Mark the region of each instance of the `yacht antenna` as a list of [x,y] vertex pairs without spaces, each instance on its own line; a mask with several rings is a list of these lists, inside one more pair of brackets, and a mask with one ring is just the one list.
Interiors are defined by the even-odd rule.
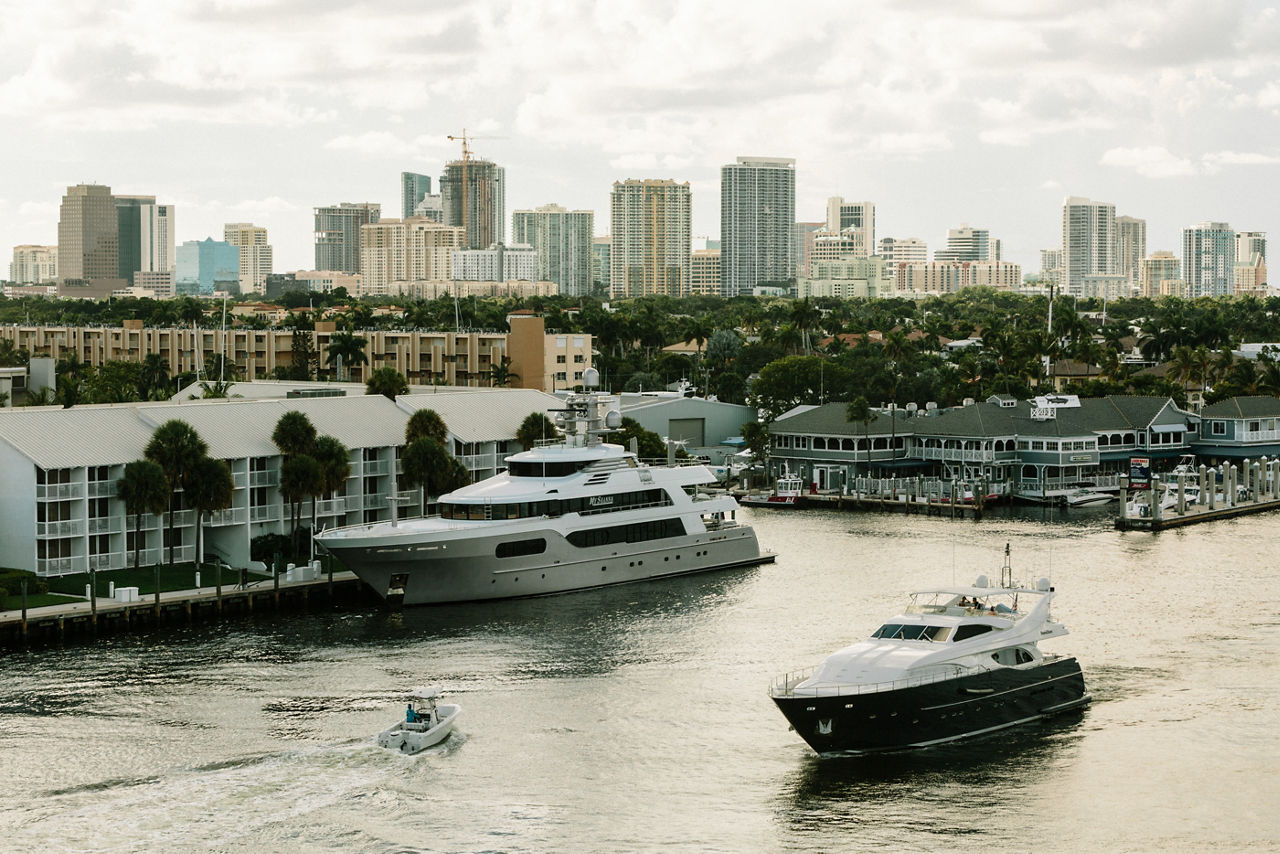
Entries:
[[1005,557],[1002,569],[1001,581],[1002,587],[1008,589],[1013,587],[1012,576],[1012,572],[1010,560],[1010,543],[1006,542],[1004,553]]

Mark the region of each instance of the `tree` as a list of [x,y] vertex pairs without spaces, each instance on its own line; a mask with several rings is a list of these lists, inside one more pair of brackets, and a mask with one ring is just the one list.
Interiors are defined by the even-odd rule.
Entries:
[[116,483],[117,497],[124,502],[127,514],[135,516],[134,541],[134,567],[139,568],[142,543],[142,515],[147,512],[160,516],[164,513],[170,493],[164,470],[156,463],[146,458],[126,464],[122,476]]
[[308,497],[313,498],[321,492],[323,487],[323,472],[319,462],[312,456],[305,454],[299,454],[285,458],[281,466],[280,493],[290,507],[290,541],[294,555],[299,554],[298,532],[300,525],[302,504]]
[[493,387],[509,387],[513,380],[519,379],[519,375],[510,370],[512,362],[510,358],[504,355],[497,363],[493,364],[490,373],[490,382]]
[[341,373],[337,366],[340,364],[346,368],[346,374],[349,378],[353,367],[367,363],[368,359],[365,350],[367,339],[362,336],[357,336],[348,330],[331,333],[328,343],[325,364]]
[[168,514],[169,550],[169,566],[173,565],[175,540],[174,515],[175,493],[187,486],[196,462],[207,455],[208,446],[193,427],[181,420],[172,419],[160,425],[153,434],[144,451],[144,456],[159,465],[163,471],[169,488]]
[[428,500],[430,483],[435,483],[440,488],[450,471],[450,461],[454,459],[449,455],[443,444],[428,436],[423,436],[407,444],[402,455],[403,474],[406,485],[420,488],[421,506],[425,517]]
[[759,421],[751,421],[743,424],[740,430],[747,447],[752,453],[754,460],[763,466],[767,466],[771,438],[768,425]]
[[526,450],[534,447],[538,441],[557,438],[558,433],[553,422],[544,412],[536,411],[526,416],[517,430],[514,439]]
[[371,395],[380,394],[394,401],[397,395],[406,394],[409,389],[408,380],[392,366],[382,366],[373,371],[366,382],[366,393]]
[[142,400],[161,400],[169,396],[170,392],[169,385],[171,380],[168,368],[163,357],[153,352],[143,358],[138,377],[138,397]]
[[286,458],[294,456],[312,453],[317,437],[316,429],[306,414],[296,410],[290,410],[283,414],[278,420],[271,437],[273,442]]
[[196,560],[198,566],[203,563],[203,525],[205,515],[227,508],[231,505],[234,491],[234,483],[230,469],[224,461],[205,456],[195,462],[189,478],[186,493],[187,500],[196,515]]
[[631,439],[635,438],[637,442],[637,455],[643,459],[661,459],[666,457],[666,449],[661,436],[644,428],[635,420],[625,416],[621,421],[621,427],[613,436],[613,441],[628,448]]
[[321,494],[332,498],[337,491],[343,487],[350,474],[350,460],[349,451],[335,436],[321,435],[316,439],[313,454],[320,467],[321,475]]
[[868,478],[871,472],[871,462],[869,432],[869,424],[875,417],[866,398],[860,395],[848,404],[846,411],[846,420],[850,422],[860,422],[863,426],[864,442],[867,452],[866,461]]
[[407,421],[405,431],[405,442],[409,444],[421,438],[431,438],[443,446],[447,444],[448,438],[447,426],[441,417],[434,409],[421,409],[415,411]]

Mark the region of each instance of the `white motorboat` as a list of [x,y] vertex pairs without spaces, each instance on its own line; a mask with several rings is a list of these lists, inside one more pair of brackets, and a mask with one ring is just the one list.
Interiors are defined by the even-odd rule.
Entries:
[[596,370],[583,372],[587,393],[571,395],[556,419],[563,438],[507,457],[507,471],[440,497],[439,516],[338,527],[318,534],[315,539],[381,596],[407,605],[535,596],[774,561],[776,555],[761,551],[753,528],[735,521],[737,505],[732,495],[709,496],[701,487],[715,483],[715,477],[704,465],[643,465],[632,451],[601,440],[622,422],[616,409],[603,415]]
[[1013,583],[1007,548],[999,586],[993,586],[984,574],[970,587],[945,587],[914,593],[906,610],[880,627],[869,638],[838,651],[814,669],[785,675],[772,682],[769,695],[801,737],[818,753],[863,753],[927,746],[991,732],[1080,707],[1090,701],[1077,659],[1041,654],[1039,641],[1068,634],[1066,628],[1049,615],[1054,590],[1043,577],[1032,588]]
[[798,507],[803,493],[803,481],[799,476],[791,475],[788,471],[776,480],[774,489],[771,493],[763,494],[748,494],[739,499],[740,504],[753,507],[794,508]]
[[1102,505],[1118,500],[1118,495],[1094,489],[1083,488],[1072,491],[1064,497],[1066,504],[1072,507],[1086,507]]
[[461,712],[461,707],[456,704],[437,704],[439,690],[433,687],[423,687],[412,690],[406,698],[407,706],[404,718],[379,734],[377,740],[378,746],[408,755],[412,755],[441,742],[450,734]]

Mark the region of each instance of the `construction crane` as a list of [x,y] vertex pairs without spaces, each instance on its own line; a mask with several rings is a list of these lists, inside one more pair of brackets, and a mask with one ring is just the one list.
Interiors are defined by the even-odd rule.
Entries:
[[464,232],[464,242],[467,242],[468,211],[466,200],[468,177],[468,166],[472,153],[470,143],[476,139],[496,139],[502,137],[478,137],[468,134],[465,127],[460,135],[446,135],[450,141],[460,141],[462,145],[462,168],[461,195],[460,202],[462,210],[462,225]]

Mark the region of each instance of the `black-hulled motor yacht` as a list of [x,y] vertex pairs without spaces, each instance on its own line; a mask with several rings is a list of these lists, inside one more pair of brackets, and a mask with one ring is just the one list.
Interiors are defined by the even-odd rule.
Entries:
[[927,746],[983,734],[1080,707],[1089,702],[1081,669],[1075,658],[1041,654],[1038,642],[1067,634],[1066,628],[1049,614],[1054,592],[1046,578],[1029,587],[1014,583],[1007,559],[998,586],[980,575],[973,586],[942,588],[914,593],[906,610],[880,627],[869,638],[830,655],[818,668],[781,676],[770,686],[770,696],[798,733],[817,753],[865,753]]

